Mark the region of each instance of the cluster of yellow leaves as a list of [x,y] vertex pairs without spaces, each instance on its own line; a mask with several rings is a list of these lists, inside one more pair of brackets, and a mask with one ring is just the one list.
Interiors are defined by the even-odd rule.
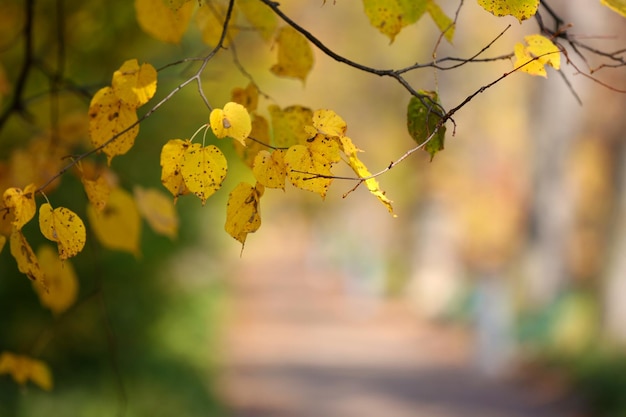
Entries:
[[434,0],[415,0],[411,1],[399,0],[363,0],[365,12],[369,19],[371,25],[390,38],[390,42],[393,42],[402,29],[407,26],[416,23],[425,13],[429,14],[446,39],[451,43],[454,35],[454,23],[452,19],[448,17]]
[[124,154],[131,149],[139,132],[137,109],[149,101],[156,92],[157,82],[157,76],[156,71],[152,65],[145,63],[140,66],[135,58],[127,61],[113,74],[112,85],[100,89],[92,98],[89,109],[89,129],[92,145],[97,149],[105,153],[109,164],[114,156]]
[[30,381],[37,385],[44,390],[48,390],[52,389],[53,383],[51,373],[47,365],[41,361],[27,356],[19,355],[5,351],[0,354],[0,375],[5,374],[9,374],[18,385],[23,385]]
[[532,75],[547,77],[545,65],[549,65],[557,70],[560,68],[560,50],[550,39],[538,34],[526,36],[524,39],[527,45],[520,43],[515,44],[515,54],[516,60],[514,64],[515,68]]

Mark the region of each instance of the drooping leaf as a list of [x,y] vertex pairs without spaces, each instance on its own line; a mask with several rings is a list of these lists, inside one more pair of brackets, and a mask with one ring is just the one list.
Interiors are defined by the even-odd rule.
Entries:
[[531,75],[547,77],[547,73],[545,69],[545,65],[549,65],[558,70],[560,67],[560,50],[551,40],[538,34],[528,36],[524,37],[527,47],[520,43],[515,44],[515,53],[516,59],[514,66],[520,70]]
[[46,283],[44,274],[40,267],[37,257],[21,231],[14,227],[10,237],[10,252],[17,262],[18,270],[23,273],[30,279],[45,287]]
[[[199,7],[195,17],[197,25],[201,33],[203,42],[208,45],[214,47],[218,44],[223,31],[223,28],[226,17],[227,5],[222,1],[206,2]],[[237,9],[233,9],[227,30],[227,35],[223,42],[226,47],[232,39],[236,36],[239,30],[238,26],[233,24],[236,19],[236,15]]]
[[278,47],[278,52],[277,63],[270,68],[271,72],[278,76],[299,79],[304,83],[309,73],[313,66],[314,60],[313,51],[309,42],[305,37],[290,26],[285,26],[280,29],[276,37],[276,43]]
[[601,0],[601,3],[617,13],[625,17],[626,17],[626,0]]
[[161,182],[170,192],[174,197],[174,203],[178,197],[190,193],[186,185],[181,172],[181,167],[184,154],[191,145],[190,140],[172,139],[167,142],[162,148],[160,159],[160,164],[162,168],[161,177]]
[[141,230],[141,218],[135,202],[131,194],[121,188],[117,187],[112,189],[106,207],[102,212],[98,212],[93,205],[88,204],[87,209],[87,216],[90,224],[95,236],[102,245],[108,249],[124,251],[139,257],[139,245]]
[[34,288],[43,306],[50,309],[54,315],[58,315],[64,312],[75,303],[78,292],[78,280],[74,269],[70,261],[62,261],[54,249],[47,245],[38,248],[37,255],[41,269],[43,270],[46,278],[46,286],[45,288],[37,283],[33,283]]
[[[361,160],[358,157],[359,150],[353,143],[349,137],[345,136],[341,136],[339,140],[342,150],[348,158],[348,164],[357,175],[361,178],[366,178],[372,175]],[[381,190],[378,181],[374,178],[369,178],[365,180],[366,186],[372,195],[373,195],[386,207],[390,214],[391,214],[395,217],[391,200],[387,198],[385,192]]]
[[285,188],[286,166],[284,158],[285,154],[284,150],[275,150],[271,153],[266,150],[261,150],[257,155],[254,161],[253,170],[253,174],[254,176],[260,184],[268,188],[278,188],[283,189]]
[[277,15],[267,7],[257,0],[238,0],[237,4],[248,22],[249,22],[265,41],[270,41],[278,25]]
[[[138,121],[135,109],[116,96],[115,91],[110,87],[104,87],[95,94],[91,101],[88,114],[90,118],[89,128],[92,145],[96,148],[103,146],[102,150],[107,156],[107,161],[110,164],[113,157],[117,155],[123,155],[131,149],[140,129],[138,124],[131,128]],[[111,139],[124,131],[126,131],[114,140],[110,142]]]
[[181,171],[185,184],[189,190],[191,192],[201,199],[203,206],[206,200],[220,188],[222,183],[226,176],[227,170],[227,161],[224,155],[218,148],[213,145],[203,147],[199,144],[192,144],[184,153],[181,164]]
[[225,229],[230,235],[244,245],[248,234],[256,232],[261,225],[260,208],[260,199],[264,191],[264,187],[258,183],[254,186],[241,181],[229,195],[227,206]]
[[305,144],[307,139],[311,136],[305,131],[305,127],[312,124],[313,110],[302,106],[290,106],[283,109],[275,105],[271,105],[268,109],[270,114],[274,137],[274,145],[281,148],[287,148],[296,144]]
[[177,237],[178,233],[179,219],[172,200],[165,193],[153,188],[145,189],[136,185],[133,191],[139,212],[146,220],[149,225],[156,233],[164,235],[173,240]]
[[264,117],[254,114],[252,120],[252,129],[246,144],[245,146],[237,141],[233,142],[235,146],[235,150],[246,165],[252,168],[255,158],[259,151],[263,150],[267,150],[270,143],[269,123]]
[[510,15],[516,17],[521,22],[532,17],[536,14],[539,4],[539,0],[477,0],[479,5],[483,7],[487,11],[497,16],[503,16]]
[[143,31],[156,39],[167,43],[178,44],[186,30],[195,6],[195,1],[186,1],[178,7],[169,7],[161,0],[135,0],[135,4],[136,14],[139,25]]
[[12,224],[17,230],[21,230],[23,226],[31,220],[35,214],[36,210],[35,196],[34,192],[36,188],[34,184],[29,184],[23,190],[15,187],[9,188],[3,193],[3,199],[5,207],[9,208],[13,217]]
[[39,213],[39,223],[42,234],[48,239],[57,243],[59,256],[63,260],[67,259],[76,255],[83,249],[86,241],[86,231],[82,219],[72,211],[64,207],[60,207],[53,209],[49,203],[45,203],[40,206]]
[[433,0],[428,0],[427,6],[427,10],[432,19],[443,34],[447,41],[451,43],[453,39],[455,31],[455,27],[454,22],[450,17],[446,15],[437,3]]
[[398,33],[406,26],[416,22],[426,11],[428,0],[363,0],[364,9],[371,25],[390,38],[390,42],[393,42]]
[[408,132],[418,145],[422,145],[427,139],[428,141],[423,148],[431,155],[431,161],[436,153],[444,149],[445,125],[441,126],[434,136],[430,137],[443,117],[439,114],[442,110],[439,104],[437,92],[419,90],[420,97],[412,96],[407,108],[407,124]]
[[250,115],[244,106],[238,103],[232,102],[225,103],[224,109],[213,109],[210,114],[210,125],[212,130],[216,137],[221,138],[228,136],[238,141],[243,145],[247,144],[245,140],[250,134],[252,128]]
[[4,350],[0,355],[0,374],[10,374],[14,381],[20,385],[24,385],[29,381],[31,381],[41,388],[48,391],[52,389],[53,384],[52,375],[48,367],[44,362],[27,356],[15,354]]
[[287,151],[284,158],[287,168],[288,177],[293,185],[299,188],[317,193],[323,198],[325,197],[329,186],[332,182],[332,178],[326,178],[332,175],[330,170],[333,164],[340,160],[340,154],[337,142],[322,135],[318,135],[303,145],[293,145]]
[[145,104],[154,96],[157,86],[157,73],[155,69],[152,65],[145,63],[140,66],[135,58],[124,62],[122,66],[113,73],[112,86],[115,95],[120,99],[131,107],[137,108]]
[[257,87],[253,83],[249,83],[245,89],[241,88],[236,88],[232,90],[231,97],[233,102],[238,103],[244,106],[249,112],[253,112],[257,110],[259,92]]

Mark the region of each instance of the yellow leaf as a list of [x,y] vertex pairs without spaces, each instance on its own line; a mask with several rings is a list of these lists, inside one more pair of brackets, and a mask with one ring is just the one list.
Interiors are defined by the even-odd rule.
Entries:
[[300,106],[292,106],[282,109],[275,105],[271,105],[269,108],[273,130],[275,147],[285,148],[297,144],[305,144],[307,139],[311,136],[305,130],[306,126],[312,125],[313,110]]
[[[344,153],[348,158],[348,164],[360,178],[365,178],[371,176],[371,174],[364,164],[358,157],[358,150],[349,137],[343,135],[340,139],[341,147]],[[381,190],[377,180],[374,178],[370,178],[364,181],[371,194],[375,196],[387,209],[395,218],[392,205],[392,201],[387,198],[384,191]]]
[[89,115],[90,119],[89,128],[92,145],[96,148],[104,146],[102,150],[107,156],[109,166],[113,156],[125,154],[133,145],[136,137],[139,131],[139,125],[137,124],[111,142],[108,142],[114,137],[127,129],[138,121],[135,109],[127,104],[119,98],[111,87],[104,87],[97,92],[92,99],[89,109]]
[[184,153],[181,164],[181,173],[188,189],[201,199],[203,206],[206,200],[220,188],[222,183],[226,176],[227,170],[227,160],[221,151],[213,145],[203,147],[198,144],[192,144]]
[[259,92],[257,87],[253,83],[249,83],[245,89],[241,88],[234,88],[231,94],[232,101],[238,103],[242,105],[250,112],[256,111],[258,104],[258,98]]
[[[224,24],[226,16],[227,7],[223,2],[211,1],[201,5],[196,14],[196,23],[201,33],[202,39],[205,44],[213,47],[217,45],[222,34]],[[224,41],[224,46],[229,45],[230,41],[238,34],[238,27],[232,23],[236,20],[236,9],[233,9],[227,31],[227,35]]]
[[415,22],[426,12],[427,0],[363,0],[364,9],[371,25],[390,38],[390,41],[393,42],[397,34],[406,26]]
[[152,188],[146,189],[136,186],[133,191],[138,209],[140,213],[155,232],[166,236],[173,240],[176,238],[178,233],[179,219],[172,200],[167,195],[160,191]]
[[479,5],[483,7],[487,11],[497,16],[503,16],[510,15],[516,17],[521,22],[532,17],[536,14],[539,4],[539,0],[477,0]]
[[20,230],[14,228],[10,237],[10,252],[17,262],[18,270],[26,275],[30,279],[37,282],[42,285],[46,285],[45,277],[43,272],[40,267],[38,260],[33,250]]
[[25,356],[3,351],[0,355],[0,374],[10,374],[16,383],[23,385],[30,380],[41,388],[49,391],[53,385],[51,373],[47,365],[42,361]]
[[601,0],[601,3],[617,13],[625,17],[626,17],[626,0]]
[[265,41],[270,41],[278,25],[277,16],[272,10],[257,0],[238,0],[237,5],[242,12],[246,19],[256,30]]
[[181,166],[184,154],[191,145],[190,140],[172,139],[167,142],[162,148],[160,159],[160,164],[162,168],[161,177],[161,182],[170,192],[174,197],[174,203],[177,199],[181,195],[189,194],[189,190],[185,184],[181,171]]
[[560,50],[551,40],[541,35],[528,35],[524,38],[528,46],[519,43],[515,45],[515,51],[516,61],[514,66],[522,71],[532,75],[547,77],[546,69],[543,67],[547,64],[558,70],[560,67]]
[[259,203],[264,191],[264,187],[258,183],[256,187],[241,181],[229,195],[227,206],[225,229],[230,235],[244,245],[247,235],[257,231],[261,225],[260,208]]
[[24,225],[32,219],[36,211],[35,197],[34,192],[36,188],[34,184],[29,184],[23,190],[19,188],[13,187],[6,190],[3,194],[3,198],[5,207],[9,208],[13,216],[12,224],[17,230],[21,230]]
[[186,30],[195,5],[195,1],[190,1],[186,2],[176,9],[169,7],[161,0],[135,0],[135,4],[136,14],[139,25],[143,31],[158,40],[168,43],[176,44],[180,42]]
[[334,137],[340,137],[344,135],[347,129],[347,125],[345,121],[332,110],[316,110],[313,115],[313,126],[317,132],[325,136]]
[[432,0],[429,0],[427,4],[427,10],[433,20],[448,42],[452,42],[454,36],[455,28],[454,22],[451,18],[447,16],[436,2]]
[[86,234],[85,227],[80,217],[70,210],[64,207],[60,207],[53,209],[49,203],[45,203],[41,205],[39,212],[39,223],[42,234],[48,239],[57,243],[58,247],[59,257],[63,260],[67,259],[76,255],[82,250],[86,241]]
[[106,248],[128,252],[139,257],[139,248],[141,228],[141,219],[135,202],[132,196],[128,192],[123,189],[117,187],[112,189],[105,209],[100,214],[91,203],[87,207],[87,215],[91,226],[96,237]]
[[275,150],[271,153],[266,150],[261,150],[257,155],[254,161],[253,170],[253,175],[261,185],[270,188],[277,188],[284,189],[285,187],[286,167],[284,159],[285,153],[283,150]]
[[294,145],[289,148],[286,153],[284,159],[287,166],[287,172],[290,180],[293,185],[299,188],[317,193],[324,198],[332,181],[332,178],[319,177],[318,175],[327,176],[332,176],[330,169],[332,165],[340,160],[339,147],[337,142],[321,135],[318,135],[305,145]]
[[64,312],[75,303],[78,292],[78,280],[74,269],[72,265],[69,261],[62,261],[52,247],[46,245],[38,248],[37,255],[41,269],[44,271],[46,278],[46,286],[45,288],[35,282],[33,285],[42,305],[50,309],[54,315],[58,315]]
[[272,66],[270,70],[277,76],[295,78],[305,81],[308,74],[313,66],[314,58],[312,49],[309,42],[305,37],[290,26],[285,26],[280,29],[275,40],[278,46],[278,52],[277,63]]
[[236,141],[234,142],[235,150],[247,166],[252,168],[255,158],[259,151],[263,150],[267,150],[270,142],[269,125],[268,121],[264,117],[257,115],[253,115],[252,124],[252,129],[249,138],[245,146]]
[[102,211],[105,207],[109,197],[110,193],[110,187],[107,181],[103,176],[99,176],[96,180],[90,180],[83,177],[82,176],[81,180],[89,201],[98,211]]
[[154,96],[157,86],[157,73],[155,69],[152,65],[145,63],[140,66],[135,58],[124,62],[122,66],[113,73],[112,86],[115,95],[131,107],[137,108],[145,104]]
[[228,136],[238,141],[243,145],[246,144],[245,139],[251,134],[251,119],[249,113],[243,105],[233,102],[227,102],[223,109],[213,109],[210,115],[210,125],[213,132],[219,139]]

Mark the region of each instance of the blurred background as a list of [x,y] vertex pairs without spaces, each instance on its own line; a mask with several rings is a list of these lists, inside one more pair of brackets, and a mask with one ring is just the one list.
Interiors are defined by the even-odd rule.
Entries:
[[[262,199],[263,227],[248,239],[244,250],[223,231],[227,194],[240,180],[254,181],[230,143],[214,141],[229,157],[229,174],[222,189],[203,206],[192,197],[178,199],[181,229],[175,242],[143,226],[140,258],[105,250],[92,240],[73,262],[80,280],[79,302],[57,319],[41,306],[28,280],[18,272],[7,246],[0,254],[0,348],[45,359],[54,373],[55,389],[47,393],[34,386],[19,387],[6,375],[0,377],[0,416],[38,416],[53,410],[60,415],[198,415],[274,416],[291,415],[626,415],[625,303],[626,291],[626,179],[623,173],[626,96],[576,74],[576,68],[562,65],[568,84],[552,69],[546,79],[516,73],[478,95],[449,122],[445,149],[430,162],[428,153],[420,151],[378,179],[398,214],[395,219],[364,189],[348,181],[335,180],[326,199],[292,188],[266,191]],[[275,48],[244,29],[236,40],[237,59],[267,96],[259,106],[262,114],[269,104],[330,108],[343,117],[371,172],[381,170],[415,144],[406,132],[407,91],[395,81],[356,71],[315,51],[315,67],[305,82],[277,78],[268,71],[275,59]],[[360,2],[281,2],[281,9],[340,55],[375,68],[400,68],[449,56],[469,58],[510,27],[483,55],[487,57],[509,54],[524,35],[539,31],[532,20],[521,25],[513,18],[495,18],[471,1],[462,5],[453,46],[442,41],[435,52],[439,32],[428,16],[402,31],[393,43],[369,25]],[[110,82],[111,73],[127,58],[151,63],[156,67],[209,51],[193,24],[179,46],[164,45],[140,31],[128,1],[36,1],[34,48],[43,63],[57,69],[54,35],[60,16],[65,25],[65,76],[91,93]],[[208,118],[208,110],[191,84],[144,122],[133,150],[112,162],[122,186],[160,186],[159,150],[168,139],[190,137]],[[406,76],[416,89],[437,90],[447,110],[512,68],[511,60],[469,64],[450,71],[418,70]],[[623,48],[626,31],[623,18],[595,2],[549,2],[578,38],[608,53]],[[0,131],[0,167],[6,167],[18,148],[28,154],[29,144],[52,124],[46,72],[35,71],[27,87],[32,120],[12,116]],[[6,106],[22,57],[23,1],[1,0],[0,49],[2,106]],[[231,90],[250,82],[233,63],[232,47],[211,60],[203,76],[204,93],[216,108],[230,99]],[[83,216],[87,202],[79,179],[68,173],[48,197]],[[196,70],[186,63],[160,71],[156,103]],[[89,98],[71,93],[60,95],[60,115],[86,115]],[[617,90],[626,90],[626,73],[620,68],[602,70],[593,75]],[[33,248],[44,243],[34,223],[24,230]],[[456,12],[457,2],[440,2],[450,17]],[[588,67],[571,50],[569,58],[582,70]],[[2,184],[14,174],[0,168]],[[85,138],[84,125],[77,123],[77,136]],[[600,64],[592,55],[589,66]]]

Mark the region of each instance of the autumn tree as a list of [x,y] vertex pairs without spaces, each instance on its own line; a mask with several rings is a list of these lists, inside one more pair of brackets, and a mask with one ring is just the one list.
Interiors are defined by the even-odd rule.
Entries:
[[[574,33],[575,22],[565,22],[549,1],[525,0],[477,1],[485,12],[502,21],[502,27],[487,44],[474,45],[471,55],[455,54],[455,41],[464,35],[457,30],[468,2],[365,0],[352,5],[390,44],[410,25],[421,33],[436,29],[433,43],[425,46],[431,59],[421,62],[407,50],[405,67],[388,69],[374,58],[366,63],[353,60],[316,35],[325,22],[312,22],[294,12],[298,6],[267,0],[138,0],[109,6],[107,1],[90,6],[71,0],[40,1],[26,0],[1,4],[0,149],[0,250],[4,259],[14,258],[2,271],[3,286],[11,286],[15,270],[32,282],[33,296],[59,320],[75,313],[77,304],[101,299],[101,287],[80,296],[86,278],[75,272],[72,262],[79,261],[86,247],[129,253],[141,261],[142,221],[148,224],[152,233],[176,239],[180,222],[176,202],[198,198],[203,206],[217,193],[227,193],[224,230],[244,247],[248,235],[260,229],[263,196],[289,187],[316,193],[324,199],[330,187],[344,187],[346,198],[357,188],[365,188],[393,216],[393,199],[380,187],[387,173],[419,151],[427,151],[432,162],[459,128],[454,118],[460,110],[471,112],[473,99],[505,84],[513,74],[561,78],[573,100],[581,100],[560,68],[568,66],[593,84],[617,94],[624,93],[601,77],[607,72],[623,70],[626,63],[623,49],[615,51],[588,43]],[[332,91],[323,108],[311,108],[305,103],[276,103],[267,74],[295,80],[305,90],[307,77],[315,68],[316,56],[332,60],[337,65],[400,85],[406,95],[406,113],[396,117],[414,143],[398,155],[389,155],[389,164],[368,169],[362,159],[359,138],[351,138],[348,126],[358,121],[344,120],[334,109]],[[20,385],[32,382],[48,391],[54,385],[49,365],[37,358],[46,347],[37,337],[33,347],[0,348],[0,374],[9,374]],[[444,72],[460,79],[469,67],[507,62],[508,69],[454,104],[442,94],[436,77]],[[120,164],[124,157],[159,169],[161,186],[127,181]],[[530,34],[519,39],[507,54],[492,55],[492,50],[513,25],[529,27]],[[254,181],[241,181],[229,190],[220,190],[231,169],[239,160],[248,168]],[[179,109],[180,120],[164,120],[167,106],[193,106],[206,117],[189,121]],[[141,131],[151,120],[175,125],[176,136],[144,136]],[[215,78],[230,83],[227,71],[248,82],[229,85],[230,99],[224,100],[211,83]],[[246,56],[260,54],[274,61],[268,71],[246,66]],[[148,45],[155,40],[162,43],[162,54],[156,49],[128,56],[129,42]],[[602,0],[601,4],[626,17],[626,9],[620,0]],[[412,75],[426,72],[433,75],[435,83],[419,86]],[[99,54],[118,59],[114,67],[100,65]],[[143,151],[147,143],[158,143],[158,155]],[[331,14],[337,2],[316,2]],[[362,98],[376,106],[385,106],[374,98]],[[384,56],[385,50],[376,50],[371,55]],[[98,31],[108,31],[109,37],[99,36]]]

